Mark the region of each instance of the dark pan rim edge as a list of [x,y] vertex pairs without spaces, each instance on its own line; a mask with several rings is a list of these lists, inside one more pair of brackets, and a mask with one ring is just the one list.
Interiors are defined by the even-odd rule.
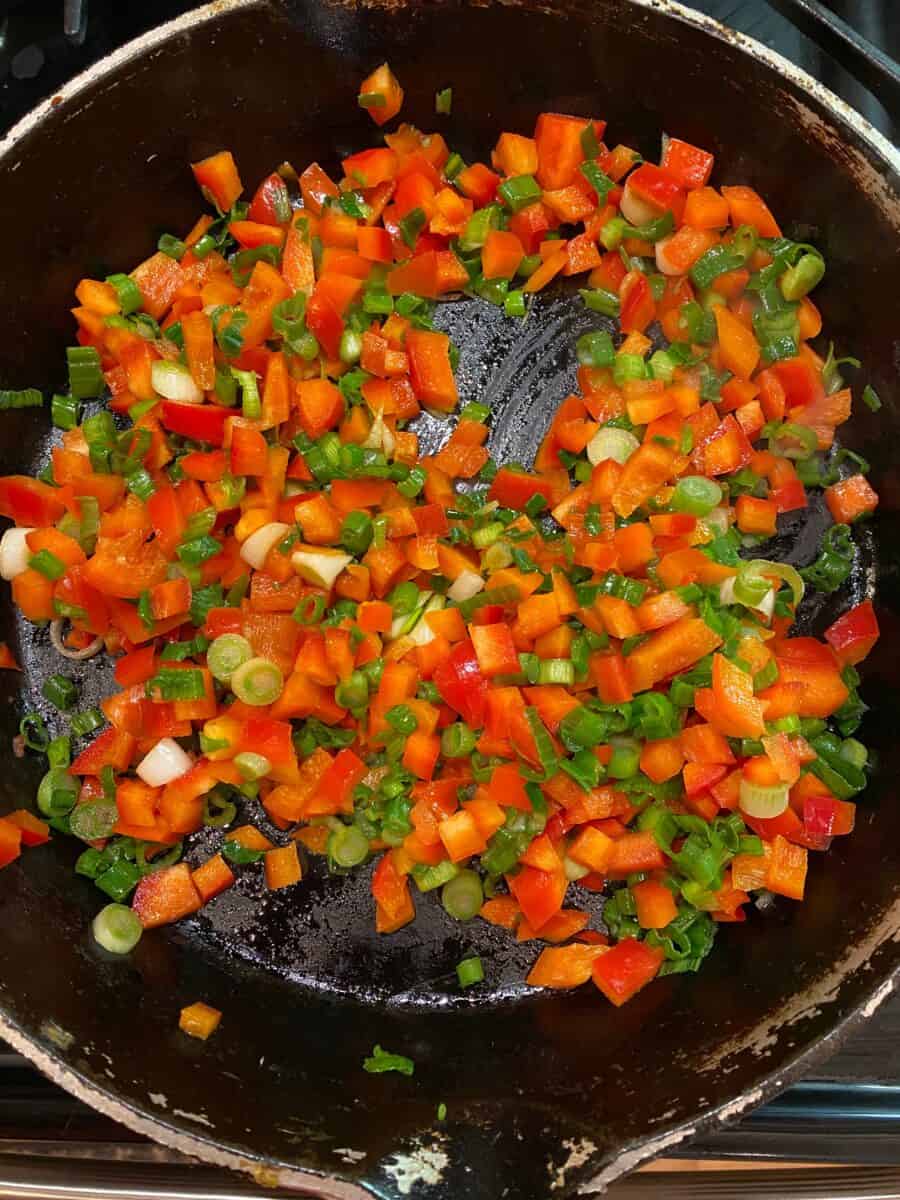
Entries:
[[[324,1200],[371,1200],[370,1189],[337,1177],[295,1167],[268,1164],[265,1160],[219,1144],[177,1124],[171,1124],[127,1104],[65,1063],[59,1054],[44,1048],[28,1033],[0,1011],[0,1036],[60,1087],[129,1130],[210,1165],[243,1172],[263,1186],[293,1188]],[[886,976],[877,981],[852,1010],[826,1034],[778,1068],[762,1076],[757,1086],[697,1117],[682,1121],[649,1139],[624,1145],[614,1160],[577,1188],[580,1193],[602,1192],[613,1181],[666,1150],[720,1124],[728,1123],[766,1101],[831,1053],[885,1001],[900,978],[900,961]],[[826,110],[839,126],[849,127],[868,152],[865,156],[851,146],[861,166],[881,165],[900,178],[900,150],[870,124],[863,116],[809,74],[769,47],[673,0],[627,0],[635,8],[655,11],[698,29],[764,64]],[[16,123],[0,141],[0,163],[6,164],[26,138],[54,117],[61,118],[83,94],[124,65],[194,27],[235,11],[278,8],[278,0],[216,0],[146,32],[67,82]],[[890,194],[879,177],[872,176],[871,183],[880,185],[882,207],[900,211],[900,197]],[[826,1004],[853,969],[837,969],[830,996],[822,995],[821,1002]],[[799,1021],[818,1005],[811,997],[805,1010],[798,1011],[791,1021]],[[897,922],[876,945],[897,937],[900,927]],[[559,1185],[564,1185],[569,1163],[559,1169]],[[379,7],[381,0],[363,0],[363,6]],[[553,4],[538,6],[552,13]],[[15,170],[19,163],[11,161],[8,169]],[[499,0],[514,5],[518,0]]]

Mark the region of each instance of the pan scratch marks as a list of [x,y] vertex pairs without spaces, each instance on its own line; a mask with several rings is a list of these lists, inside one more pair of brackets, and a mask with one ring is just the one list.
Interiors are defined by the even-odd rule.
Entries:
[[384,1171],[393,1178],[400,1193],[405,1196],[410,1194],[415,1184],[422,1184],[433,1187],[439,1185],[442,1181],[444,1171],[449,1164],[449,1157],[438,1144],[424,1145],[420,1144],[407,1154],[399,1152],[393,1155],[384,1166]]
[[635,1169],[644,1161],[657,1157],[670,1148],[694,1137],[697,1131],[695,1125],[689,1125],[671,1133],[650,1140],[621,1154],[593,1178],[579,1187],[578,1194],[584,1195],[604,1192],[610,1183]]
[[567,1172],[585,1165],[597,1152],[598,1148],[588,1137],[577,1140],[573,1139],[565,1139],[562,1143],[562,1148],[568,1151],[568,1156],[566,1160],[559,1168],[552,1162],[548,1162],[548,1172],[551,1177],[550,1191],[565,1187]]

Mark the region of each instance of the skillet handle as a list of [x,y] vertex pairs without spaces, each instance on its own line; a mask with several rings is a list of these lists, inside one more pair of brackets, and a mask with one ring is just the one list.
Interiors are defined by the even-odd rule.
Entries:
[[780,12],[875,96],[889,112],[896,112],[900,106],[900,68],[894,60],[860,34],[841,18],[818,0],[769,0],[770,5]]

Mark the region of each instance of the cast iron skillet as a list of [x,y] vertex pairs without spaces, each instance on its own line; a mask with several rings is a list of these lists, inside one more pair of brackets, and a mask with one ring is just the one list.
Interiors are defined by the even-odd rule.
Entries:
[[[80,276],[127,268],[153,249],[159,231],[187,229],[199,206],[187,163],[228,145],[251,183],[286,157],[301,165],[316,157],[327,167],[377,134],[352,99],[364,72],[388,57],[407,89],[406,119],[432,127],[434,89],[453,84],[455,100],[446,135],[467,158],[486,155],[499,129],[528,131],[543,108],[608,118],[612,135],[655,158],[665,128],[716,152],[719,182],[750,182],[762,190],[793,235],[819,242],[830,266],[820,299],[839,349],[859,354],[886,407],[877,417],[860,409],[847,441],[871,459],[882,500],[873,532],[864,534],[859,567],[841,604],[870,590],[878,568],[883,639],[866,671],[866,696],[875,708],[865,730],[883,765],[860,807],[857,832],[812,862],[807,901],[723,930],[703,974],[657,982],[619,1012],[587,988],[570,995],[527,994],[520,981],[536,950],[448,921],[433,900],[419,900],[420,919],[392,939],[373,934],[366,872],[345,882],[311,879],[292,892],[265,897],[253,874],[198,918],[145,938],[131,958],[116,962],[95,949],[87,930],[99,896],[70,870],[78,847],[62,841],[0,873],[0,1033],[70,1090],[135,1129],[206,1159],[329,1196],[536,1197],[596,1189],[641,1161],[760,1101],[823,1055],[889,992],[899,960],[900,813],[891,791],[900,763],[896,734],[898,596],[896,510],[895,310],[900,286],[898,155],[838,101],[775,56],[680,8],[614,0],[559,0],[555,5],[392,1],[365,7],[249,0],[205,8],[126,47],[16,128],[1,150],[5,241],[0,283],[0,383],[59,389],[73,285]],[[574,382],[573,337],[592,322],[562,286],[519,327],[474,301],[442,309],[442,318],[462,348],[462,394],[495,404],[497,454],[527,459],[553,408]],[[29,636],[4,602],[1,633],[15,644],[26,668],[24,684],[4,673],[0,745],[8,747],[23,708],[34,705],[42,676],[58,668],[44,632]],[[0,471],[36,471],[48,432],[35,414],[6,413],[0,426]],[[178,1007],[201,997],[225,1012],[221,1029],[207,1045],[191,1042],[176,1031]],[[3,749],[0,802],[5,811],[32,796],[41,766]],[[824,521],[816,508],[805,522],[786,520],[779,548],[801,563],[812,558]],[[375,1042],[415,1058],[415,1078],[366,1075],[360,1064]],[[452,967],[468,951],[485,955],[489,984],[460,997]],[[104,667],[95,660],[83,671],[87,700],[108,685]]]

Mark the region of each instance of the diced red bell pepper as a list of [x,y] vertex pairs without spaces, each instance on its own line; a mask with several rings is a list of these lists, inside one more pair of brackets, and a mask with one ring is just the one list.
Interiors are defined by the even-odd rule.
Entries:
[[22,830],[15,824],[7,819],[1,819],[0,824],[0,868],[7,866],[20,856],[22,837]]
[[397,115],[402,105],[404,91],[386,62],[369,75],[360,86],[359,96],[380,97],[380,103],[364,105],[368,112],[377,125],[381,126]]
[[237,424],[233,426],[230,451],[232,474],[236,476],[260,476],[266,474],[268,467],[268,444],[259,430]]
[[286,182],[274,172],[261,182],[255,193],[247,214],[250,221],[270,225],[279,225],[287,223],[291,216],[291,207]]
[[196,405],[164,400],[162,404],[161,421],[166,428],[173,432],[196,441],[205,442],[215,446],[222,446],[224,441],[225,422],[234,413],[226,407],[204,404]]
[[448,412],[454,409],[458,401],[457,387],[449,355],[449,339],[447,335],[439,332],[411,329],[407,332],[406,343],[412,385],[419,400],[426,406]]
[[367,189],[395,178],[398,166],[397,154],[389,148],[374,148],[361,151],[343,160],[342,165],[346,177],[357,186]]
[[[569,186],[575,180],[579,165],[584,161],[585,155],[581,140],[582,134],[591,121],[584,117],[549,112],[538,115],[534,137],[538,159],[537,180],[545,190],[555,190]],[[594,128],[600,130],[596,137],[601,137],[606,123],[594,122]]]
[[510,627],[506,624],[500,621],[490,624],[471,624],[469,631],[482,674],[488,679],[498,675],[518,673],[519,667],[518,654]]
[[714,155],[680,139],[669,137],[666,141],[661,163],[661,170],[681,187],[687,189],[695,189],[705,186],[709,179],[714,165]]
[[437,667],[433,676],[433,681],[447,704],[462,716],[471,728],[476,729],[483,725],[487,692],[488,688],[471,640],[467,639],[455,646],[446,660]]
[[344,322],[329,297],[319,291],[314,291],[307,306],[306,317],[307,326],[317,339],[329,357],[333,359],[338,358],[341,337],[344,329]]
[[525,917],[535,931],[539,931],[562,908],[568,884],[568,880],[561,864],[556,870],[548,871],[525,865],[517,875],[508,879],[510,890],[515,897]]
[[400,922],[393,927],[398,928],[414,917],[414,910],[410,913],[411,904],[407,879],[398,871],[392,852],[387,852],[379,861],[373,874],[371,888],[373,896],[380,908],[391,923]]
[[353,809],[353,790],[366,774],[367,768],[364,762],[352,750],[345,748],[338,753],[319,781],[314,794],[307,802],[304,812],[305,817],[313,815],[330,815],[340,813],[351,813]]
[[136,743],[135,738],[126,732],[111,727],[102,733],[78,755],[67,771],[73,775],[99,775],[104,766],[111,766],[117,771],[123,771],[129,766]]
[[197,183],[223,214],[229,211],[242,192],[243,188],[234,159],[230,151],[221,151],[198,162],[192,164],[192,170]]
[[620,288],[620,324],[623,332],[643,332],[654,319],[656,312],[656,306],[647,276],[638,270],[626,274],[622,280]]
[[867,599],[854,607],[837,619],[825,632],[824,638],[832,647],[842,665],[854,665],[865,659],[878,639],[880,632],[878,622],[871,601]]
[[58,489],[40,481],[23,475],[0,477],[0,515],[10,519],[20,526],[44,527],[53,525],[64,514],[65,506]]
[[192,878],[191,869],[186,862],[144,876],[137,885],[132,901],[132,909],[136,913],[145,929],[172,923],[196,911],[201,907],[202,901]]
[[26,809],[19,809],[10,814],[3,819],[19,829],[22,844],[29,847],[45,844],[50,840],[50,828],[48,824]]
[[665,957],[664,951],[632,938],[628,938],[619,942],[610,950],[596,959],[593,966],[593,981],[609,1000],[618,1008],[655,978]]
[[669,211],[673,213],[676,223],[680,223],[685,203],[684,189],[676,183],[672,179],[662,168],[650,163],[644,163],[627,178],[626,191],[659,213]]

